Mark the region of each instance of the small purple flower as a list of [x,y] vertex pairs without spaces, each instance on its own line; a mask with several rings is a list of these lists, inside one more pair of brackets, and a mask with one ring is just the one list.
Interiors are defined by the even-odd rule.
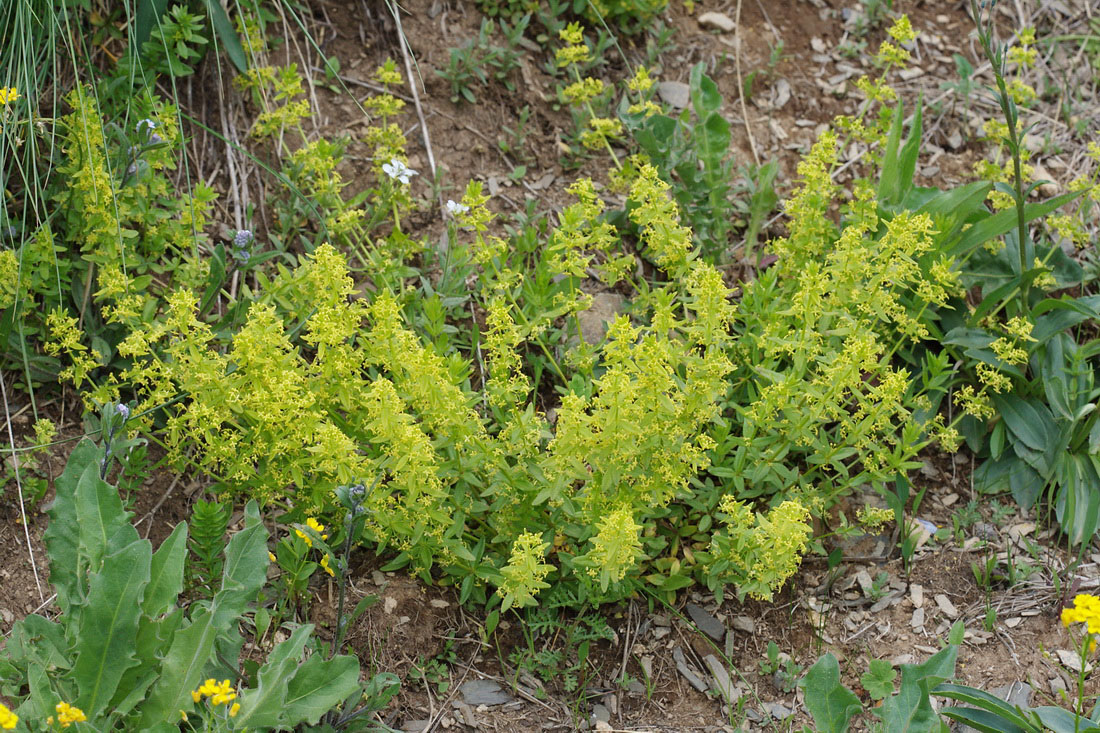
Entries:
[[117,412],[121,417],[124,421],[128,419],[130,414],[130,410],[127,405],[119,403],[116,408]]
[[244,248],[250,245],[254,238],[253,233],[249,230],[245,229],[243,230],[239,230],[234,237],[233,245],[238,248]]

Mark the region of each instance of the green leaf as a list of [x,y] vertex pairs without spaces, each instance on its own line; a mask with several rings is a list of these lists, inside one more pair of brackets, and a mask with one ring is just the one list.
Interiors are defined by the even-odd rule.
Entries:
[[[1005,724],[1012,726],[1011,730],[1033,730],[1026,717],[1013,706],[1001,699],[986,692],[968,686],[943,683],[933,689],[933,694],[962,702],[996,715]],[[941,711],[945,714],[952,708]]]
[[1037,715],[1041,722],[1054,733],[1074,733],[1100,730],[1099,727],[1084,718],[1078,718],[1072,713],[1061,708],[1052,706],[1043,706],[1031,709]]
[[882,169],[877,194],[877,200],[893,205],[900,200],[900,171],[897,158],[903,124],[903,108],[900,102],[895,107],[887,140],[882,159]]
[[730,140],[729,124],[719,113],[710,113],[701,124],[695,127],[696,143],[700,152],[700,156],[708,170],[715,169],[719,166],[728,148]]
[[177,599],[183,588],[184,578],[184,561],[186,556],[187,536],[187,524],[181,521],[163,542],[152,558],[150,580],[142,602],[142,610],[148,616],[154,618],[166,612],[175,606]]
[[131,48],[141,48],[142,44],[150,38],[153,29],[159,24],[159,19],[167,12],[168,0],[149,0],[137,3],[135,16],[134,33],[130,40]]
[[721,106],[722,100],[721,94],[716,83],[704,73],[705,63],[699,62],[690,70],[689,80],[690,94],[694,110],[699,119],[704,119],[711,113],[717,112]]
[[860,682],[870,695],[873,700],[881,700],[894,692],[894,683],[897,673],[892,664],[888,660],[871,659],[869,665],[869,671],[860,677]]
[[839,666],[837,660],[831,653],[827,653],[816,662],[807,673],[804,681],[806,705],[819,731],[823,733],[844,733],[853,717],[862,709],[859,698],[840,682]]
[[316,724],[321,715],[333,709],[359,688],[359,662],[355,657],[342,655],[326,661],[315,653],[301,665],[288,686],[284,718],[287,725]]
[[1072,545],[1077,545],[1091,540],[1096,531],[1100,515],[1100,479],[1089,455],[1061,455],[1059,470],[1060,485],[1055,498],[1055,511],[1059,523]]
[[878,713],[891,733],[929,733],[940,730],[941,721],[931,707],[929,699],[929,690],[953,675],[958,649],[957,645],[949,645],[921,665],[901,665],[902,679],[899,693],[885,699]]
[[73,678],[79,690],[79,706],[92,718],[97,717],[113,695],[124,672],[137,663],[134,651],[142,594],[149,581],[152,550],[148,540],[138,540],[122,549],[105,557],[102,571],[92,577],[86,607],[81,615],[76,637],[77,657],[73,670]]
[[288,722],[283,716],[287,695],[288,683],[296,668],[313,626],[307,624],[296,628],[289,638],[276,646],[265,663],[257,673],[257,685],[241,694],[241,707],[235,724],[245,728],[274,728]]
[[204,0],[207,11],[216,33],[230,59],[239,72],[244,73],[248,70],[247,57],[234,28],[220,0]]
[[86,466],[76,485],[75,498],[75,517],[79,524],[80,559],[85,562],[87,571],[94,574],[99,571],[105,555],[130,545],[140,538],[130,521],[131,513],[124,510],[121,499],[116,489],[100,478],[100,468],[97,462]]
[[[965,231],[956,243],[952,245],[946,255],[951,256],[960,256],[992,239],[1003,235],[1013,229],[1017,224],[1017,214],[1015,208],[997,212],[978,222]],[[1061,206],[1074,200],[1086,192],[1086,190],[1066,193],[1046,201],[1026,204],[1024,209],[1025,221],[1030,221],[1047,215]]]
[[84,594],[81,589],[85,577],[80,568],[80,528],[76,506],[76,486],[87,467],[97,468],[102,452],[89,438],[83,438],[71,453],[63,473],[55,482],[56,496],[48,512],[51,521],[43,536],[49,556],[50,580],[57,593],[57,603],[63,615],[67,615],[75,604],[80,603]]
[[1040,453],[1046,453],[1057,446],[1059,431],[1048,408],[1039,402],[1010,395],[995,395],[993,397],[994,406],[1005,421],[1010,433],[1029,448]]
[[998,714],[986,710],[971,708],[947,707],[940,710],[941,715],[964,724],[982,733],[1027,733],[1036,729],[1030,727],[1023,728],[1010,722]]

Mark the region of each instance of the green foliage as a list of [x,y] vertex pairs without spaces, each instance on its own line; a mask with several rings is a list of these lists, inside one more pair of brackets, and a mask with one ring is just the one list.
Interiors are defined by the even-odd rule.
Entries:
[[[546,13],[547,19],[559,18],[567,12],[581,17],[591,24],[599,26],[606,23],[616,32],[631,35],[646,30],[666,7],[668,0],[569,0],[559,2]],[[540,3],[529,0],[478,0],[478,8],[488,16],[512,19],[539,11]],[[551,36],[557,31],[550,27]]]
[[198,500],[192,506],[191,529],[188,541],[189,555],[187,569],[191,587],[201,586],[213,593],[215,580],[221,576],[223,567],[222,551],[225,545],[225,538],[233,508],[228,502]]
[[[920,665],[901,664],[901,683],[895,694],[893,682],[896,673],[888,662],[872,660],[869,672],[860,678],[873,700],[883,700],[873,712],[888,731],[945,733],[948,729],[931,707],[929,696],[942,682],[953,677],[958,650],[965,630],[960,621],[952,629],[948,645]],[[819,731],[846,733],[853,717],[862,712],[861,700],[841,683],[837,659],[830,653],[826,653],[810,668],[803,681],[806,705]]]
[[[515,87],[510,78],[514,69],[518,68],[521,56],[520,43],[531,19],[529,13],[518,17],[510,24],[505,20],[494,21],[489,19],[483,19],[476,39],[471,39],[463,47],[450,49],[448,66],[435,72],[451,85],[451,102],[458,103],[464,101],[472,104],[477,102],[472,85],[477,82],[484,86],[491,80],[502,82],[507,90],[514,91]],[[492,44],[490,39],[494,34],[498,23],[506,45],[500,46]]]
[[[182,712],[196,711],[191,692],[204,679],[229,673],[234,679],[242,640],[236,627],[264,584],[267,566],[266,534],[254,503],[245,508],[245,525],[225,546],[224,570],[219,588],[209,603],[192,605],[187,611],[176,603],[183,588],[187,525],[181,522],[155,553],[147,540],[140,539],[114,488],[100,478],[104,454],[88,439],[78,444],[56,485],[57,493],[45,538],[60,616],[54,622],[33,614],[16,623],[0,658],[6,669],[2,691],[22,720],[44,720],[60,702],[76,706],[96,730],[158,730],[178,724]],[[314,653],[301,661],[312,626],[304,625],[276,647],[258,674],[258,686],[240,692],[240,708],[231,712],[237,725],[262,730],[290,727],[305,722],[316,723],[325,712],[360,690],[357,660],[341,656],[326,660]]]

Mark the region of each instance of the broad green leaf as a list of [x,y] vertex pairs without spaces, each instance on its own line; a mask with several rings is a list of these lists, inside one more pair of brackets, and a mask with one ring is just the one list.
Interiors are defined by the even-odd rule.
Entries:
[[[991,215],[967,229],[946,254],[950,256],[961,256],[990,240],[1003,235],[1017,226],[1017,214],[1013,207]],[[1025,204],[1025,220],[1030,221],[1043,217],[1065,204],[1074,200],[1086,192],[1085,190],[1063,194],[1042,202]]]
[[994,406],[1005,421],[1008,428],[1012,435],[1033,450],[1042,453],[1047,453],[1057,445],[1059,432],[1047,407],[1037,401],[1019,398],[1012,395],[993,395]]
[[859,698],[840,682],[839,666],[835,656],[827,652],[808,671],[804,680],[806,706],[813,718],[818,730],[824,733],[843,733],[848,730],[849,722],[862,708]]
[[1034,728],[1023,728],[1005,719],[996,713],[981,709],[953,707],[941,709],[940,714],[953,720],[960,722],[981,733],[1029,733]]
[[895,107],[885,148],[883,152],[880,179],[877,191],[877,200],[891,205],[897,203],[900,198],[900,171],[897,156],[903,125],[903,108],[900,100]]
[[82,613],[76,637],[77,657],[73,670],[73,678],[79,690],[79,707],[92,718],[97,717],[114,694],[123,673],[138,662],[134,652],[142,594],[149,581],[152,550],[148,540],[137,540],[126,547],[105,557],[102,570],[91,578],[87,604]]
[[702,157],[708,168],[716,168],[720,163],[728,148],[730,140],[729,123],[717,112],[708,114],[695,129],[696,142]]
[[[1013,730],[1032,730],[1033,727],[1026,718],[1016,707],[989,693],[969,686],[943,683],[932,690],[933,694],[962,702],[997,715],[1000,719],[1014,727]],[[950,708],[941,712],[946,713]]]
[[234,28],[220,0],[205,0],[206,9],[216,33],[217,39],[221,41],[222,46],[239,72],[244,74],[248,69],[247,57]]
[[1072,713],[1059,707],[1049,706],[1041,706],[1031,710],[1036,714],[1044,725],[1055,733],[1081,733],[1100,730],[1098,726],[1084,718],[1078,718]]
[[257,674],[257,685],[243,693],[240,700],[241,707],[235,725],[248,728],[273,728],[289,721],[283,715],[287,699],[288,683],[298,665],[305,644],[314,626],[304,625],[294,630],[290,637],[276,646]]
[[891,733],[929,733],[940,730],[941,722],[931,707],[928,690],[953,676],[958,649],[956,645],[949,645],[920,665],[901,665],[902,677],[899,693],[885,700],[877,712]]
[[301,665],[289,684],[284,711],[284,719],[288,725],[307,724],[314,725],[323,714],[333,709],[359,689],[359,662],[355,657],[342,655],[326,661],[319,654],[313,654]]
[[[108,707],[111,712],[120,716],[129,715],[136,706],[144,700],[147,690],[159,676],[161,672],[161,663],[183,621],[184,616],[182,608],[175,608],[172,612],[156,620],[143,615],[139,621],[135,644],[135,653],[139,664],[128,669],[121,679],[115,696]],[[135,690],[141,689],[140,695],[135,696]]]
[[68,615],[74,604],[82,603],[84,576],[80,568],[80,527],[76,506],[76,486],[88,466],[97,467],[103,452],[90,439],[84,438],[73,450],[62,474],[55,482],[56,496],[48,512],[51,521],[43,536],[49,556],[50,580],[57,594],[57,603],[63,615]]
[[696,114],[701,121],[711,113],[718,111],[722,103],[722,97],[717,84],[705,74],[705,63],[699,62],[691,70],[689,76],[689,83],[693,107]]
[[182,521],[163,542],[152,558],[150,582],[142,602],[142,610],[147,616],[154,618],[166,612],[175,606],[177,599],[183,588],[187,540],[187,525]]
[[98,461],[85,467],[76,485],[75,507],[76,518],[79,523],[80,559],[87,563],[86,567],[90,573],[98,573],[105,556],[130,545],[139,540],[139,535],[129,520],[132,513],[125,511],[117,490],[100,478]]
[[1100,479],[1088,455],[1062,455],[1059,467],[1059,487],[1055,499],[1056,518],[1073,546],[1092,540],[1100,520]]
[[141,48],[142,44],[150,38],[152,30],[156,27],[167,10],[169,0],[149,0],[136,4],[134,32],[130,39],[131,48]]
[[176,634],[162,664],[162,674],[153,687],[141,709],[142,714],[136,729],[144,730],[156,723],[178,715],[180,710],[189,710],[194,706],[190,694],[200,683],[204,668],[212,656],[218,629],[213,625],[213,611],[205,610],[196,614],[190,625]]
[[917,159],[919,155],[922,132],[922,99],[918,99],[914,112],[913,120],[910,126],[909,133],[899,155],[897,188],[896,199],[900,201],[904,199],[912,188]]

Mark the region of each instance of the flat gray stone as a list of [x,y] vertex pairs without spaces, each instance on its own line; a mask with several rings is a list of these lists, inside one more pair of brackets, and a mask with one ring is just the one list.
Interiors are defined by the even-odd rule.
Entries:
[[709,687],[687,663],[682,649],[677,645],[673,650],[673,658],[676,668],[689,683],[693,687],[700,692],[705,692]]
[[723,13],[711,11],[704,13],[699,16],[697,21],[700,27],[714,29],[723,32],[732,32],[735,28],[735,24],[733,20]]
[[731,704],[737,701],[741,696],[740,691],[733,683],[724,664],[715,655],[707,655],[704,660],[713,679],[712,687],[727,703]]
[[672,81],[660,81],[657,90],[660,98],[666,103],[677,110],[685,109],[690,101],[690,87],[686,84],[682,82]]
[[471,680],[461,685],[458,690],[466,703],[471,706],[484,705],[490,706],[508,703],[513,700],[512,696],[497,682],[493,680]]
[[591,718],[593,723],[596,723],[601,721],[606,723],[610,722],[611,716],[609,709],[603,704],[598,703],[593,706]]
[[775,719],[780,721],[785,720],[793,715],[793,711],[782,704],[777,702],[770,703],[764,703],[763,707]]
[[716,641],[720,642],[724,639],[726,631],[724,624],[700,606],[692,603],[686,603],[686,609],[689,616],[698,628]]

